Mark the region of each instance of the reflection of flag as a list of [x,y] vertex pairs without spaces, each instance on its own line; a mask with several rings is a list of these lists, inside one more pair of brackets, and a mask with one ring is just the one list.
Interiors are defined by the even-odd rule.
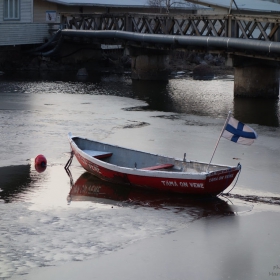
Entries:
[[223,132],[222,137],[223,137],[234,142],[245,145],[251,145],[257,137],[257,133],[250,127],[240,122],[232,117],[230,117],[228,122]]

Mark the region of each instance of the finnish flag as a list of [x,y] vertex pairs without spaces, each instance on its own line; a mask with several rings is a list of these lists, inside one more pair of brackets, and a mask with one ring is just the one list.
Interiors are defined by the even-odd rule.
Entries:
[[234,142],[245,145],[251,145],[258,136],[256,132],[250,127],[249,126],[242,123],[232,117],[230,117],[228,122],[223,132],[222,137]]

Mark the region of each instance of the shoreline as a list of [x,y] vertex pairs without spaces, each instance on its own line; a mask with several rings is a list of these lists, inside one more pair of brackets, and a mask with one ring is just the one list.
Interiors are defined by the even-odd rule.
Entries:
[[[66,73],[73,72],[77,73],[81,69],[85,69],[90,72],[96,73],[119,74],[124,74],[131,71],[131,60],[129,55],[125,55],[119,51],[115,53],[107,53],[104,51],[99,58],[95,57],[77,61],[76,60],[75,56],[65,61],[63,59],[47,57],[34,56],[26,54],[17,50],[15,53],[11,52],[6,55],[2,54],[0,58],[0,75],[6,74],[8,75],[15,72],[20,73],[29,72],[31,75],[34,71],[42,73]],[[179,50],[170,53],[169,69],[170,73],[183,71],[191,73],[196,66],[203,64],[209,66],[213,72],[215,76],[234,75],[234,67],[225,66],[225,58],[215,55],[198,53]]]

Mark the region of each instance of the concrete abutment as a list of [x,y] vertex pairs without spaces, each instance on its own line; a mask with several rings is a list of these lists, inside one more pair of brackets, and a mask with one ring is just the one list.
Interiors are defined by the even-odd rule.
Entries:
[[250,67],[235,67],[234,74],[234,96],[256,97],[271,98],[278,98],[279,94],[279,69],[275,68],[263,67],[252,66]]
[[255,59],[235,57],[233,60],[234,72],[234,97],[271,98],[279,98],[279,67],[278,63],[273,61],[269,62],[265,62],[261,60]]
[[169,67],[169,54],[164,51],[159,51],[143,49],[129,48],[129,52],[131,57],[131,78],[134,80],[162,80],[167,81],[170,70]]

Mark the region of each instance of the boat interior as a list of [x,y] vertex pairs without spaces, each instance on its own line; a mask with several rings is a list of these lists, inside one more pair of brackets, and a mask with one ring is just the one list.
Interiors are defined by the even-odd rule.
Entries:
[[186,160],[185,155],[182,160],[149,153],[130,149],[108,144],[77,137],[73,137],[72,139],[76,144],[80,150],[89,155],[95,158],[111,164],[123,167],[129,168],[133,168],[151,171],[179,172],[198,173],[208,172],[221,170],[231,168],[228,166],[223,166],[211,164],[210,165],[207,172],[208,163],[195,162]]

